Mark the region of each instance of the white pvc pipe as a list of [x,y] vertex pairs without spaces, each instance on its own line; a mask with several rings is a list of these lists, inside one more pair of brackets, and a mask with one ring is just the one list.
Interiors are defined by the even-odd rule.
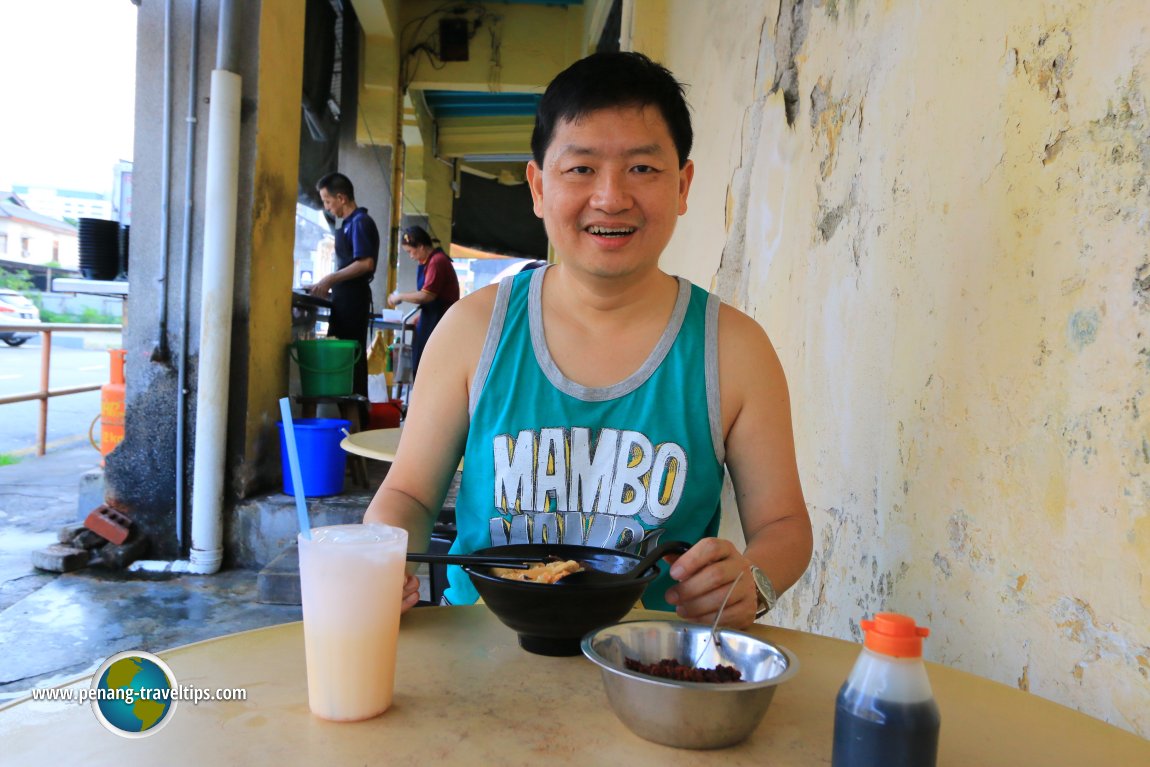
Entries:
[[235,73],[218,69],[212,72],[205,195],[204,260],[202,277],[192,510],[191,563],[218,570],[222,559],[223,488],[225,471],[235,260],[242,78]]
[[188,560],[165,561],[161,560],[137,560],[129,565],[128,570],[132,572],[181,573],[211,575],[218,571],[218,564],[214,570],[209,571],[205,568],[198,569]]
[[204,248],[200,314],[200,329],[192,507],[191,549],[188,562],[138,561],[129,569],[133,570],[213,574],[219,570],[223,556],[223,506],[234,280],[242,78],[234,73],[218,69],[212,71],[210,99],[205,199]]

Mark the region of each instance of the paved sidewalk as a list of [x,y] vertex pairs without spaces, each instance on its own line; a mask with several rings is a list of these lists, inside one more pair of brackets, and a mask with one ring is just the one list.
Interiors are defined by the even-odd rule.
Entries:
[[44,457],[35,457],[34,450],[21,456],[17,463],[0,467],[0,612],[56,577],[31,568],[30,552],[55,542],[58,528],[79,519],[78,502],[80,479],[86,472],[99,468],[101,456],[84,440],[51,450]]
[[31,552],[55,542],[60,526],[82,519],[79,504],[81,476],[99,467],[100,455],[85,443],[48,452],[44,457],[27,456],[15,464],[0,467],[0,635],[3,639],[3,654],[0,658],[0,701],[23,696],[32,686],[51,686],[96,668],[103,659],[121,650],[140,649],[153,652],[225,634],[300,619],[299,606],[266,605],[255,602],[257,572],[246,570],[225,571],[213,576],[127,574],[94,567],[63,575],[41,572],[31,566]]

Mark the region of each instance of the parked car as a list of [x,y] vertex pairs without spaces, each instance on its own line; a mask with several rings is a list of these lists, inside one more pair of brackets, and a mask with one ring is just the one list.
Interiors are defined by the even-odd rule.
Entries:
[[[10,325],[19,324],[38,325],[40,321],[40,313],[38,308],[28,299],[16,291],[0,287],[0,325]],[[36,334],[16,331],[0,331],[0,340],[12,347],[19,346]]]

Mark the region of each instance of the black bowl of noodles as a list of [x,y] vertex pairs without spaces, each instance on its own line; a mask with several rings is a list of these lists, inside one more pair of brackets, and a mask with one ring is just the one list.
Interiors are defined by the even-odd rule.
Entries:
[[[543,583],[507,579],[495,574],[488,567],[468,565],[463,568],[485,603],[500,621],[517,633],[520,646],[529,652],[552,656],[579,655],[582,636],[593,630],[616,622],[636,606],[644,590],[658,575],[658,566],[653,566],[636,578],[582,583],[578,577],[569,582]],[[616,550],[563,544],[514,544],[481,549],[471,553],[478,555],[523,557],[525,561],[552,558],[578,561],[585,567],[612,573],[627,573],[641,561],[641,557]]]

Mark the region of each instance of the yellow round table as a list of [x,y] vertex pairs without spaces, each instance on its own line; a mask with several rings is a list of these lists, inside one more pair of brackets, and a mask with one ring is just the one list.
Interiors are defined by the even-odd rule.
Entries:
[[[402,427],[366,430],[350,434],[341,441],[340,447],[348,453],[386,462],[394,462],[403,431]],[[461,456],[458,468],[461,472],[463,466],[463,460]]]
[[394,461],[403,429],[399,427],[359,431],[345,436],[340,445],[346,452],[372,459],[389,462]]
[[[169,724],[149,738],[131,740],[104,731],[87,704],[22,700],[0,709],[0,742],[6,764],[35,765],[214,764],[573,765],[625,765],[629,767],[684,765],[810,766],[830,764],[835,696],[859,652],[857,644],[784,629],[756,626],[751,631],[796,652],[801,664],[798,675],[780,687],[763,721],[748,740],[733,748],[700,752],[677,750],[640,739],[624,727],[608,706],[597,668],[582,657],[550,658],[521,651],[514,635],[483,606],[416,608],[402,618],[394,707],[381,716],[361,723],[339,724],[318,720],[308,711],[302,625],[295,623],[231,635],[160,653],[181,686],[246,689],[246,702],[180,703]],[[941,665],[927,664],[942,716],[939,763],[942,767],[1150,765],[1150,741],[1031,694]],[[636,610],[628,619],[666,617],[665,613]],[[89,677],[73,684],[87,687]]]

